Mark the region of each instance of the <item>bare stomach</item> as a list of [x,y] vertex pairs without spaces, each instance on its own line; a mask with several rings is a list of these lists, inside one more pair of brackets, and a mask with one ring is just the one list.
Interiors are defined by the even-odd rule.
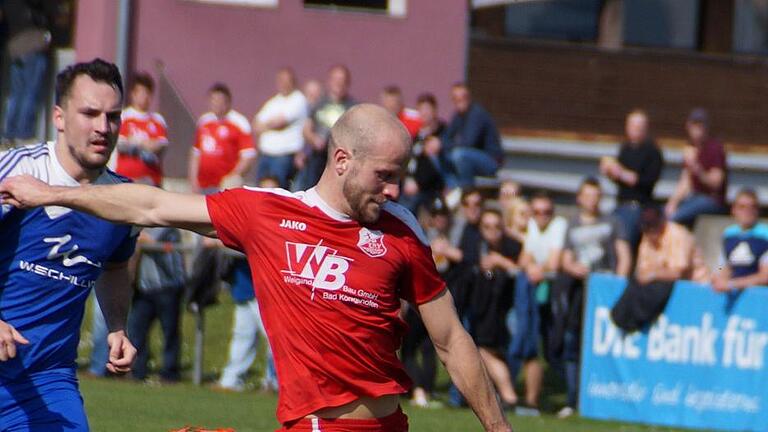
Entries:
[[399,405],[399,395],[385,395],[377,398],[363,397],[342,406],[325,408],[317,411],[306,418],[318,418],[333,419],[338,418],[345,419],[363,419],[380,418],[385,417],[395,412]]

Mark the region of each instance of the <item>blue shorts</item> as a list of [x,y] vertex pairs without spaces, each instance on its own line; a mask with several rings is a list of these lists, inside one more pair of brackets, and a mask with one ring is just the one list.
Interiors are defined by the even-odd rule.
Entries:
[[75,370],[70,368],[61,368],[34,373],[16,379],[11,382],[0,384],[0,432],[47,432],[51,431],[60,432],[85,432],[89,430],[82,399],[78,389],[78,383]]

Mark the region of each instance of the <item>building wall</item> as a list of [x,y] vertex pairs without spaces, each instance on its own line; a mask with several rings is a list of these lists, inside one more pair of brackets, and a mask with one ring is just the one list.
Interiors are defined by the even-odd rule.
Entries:
[[[217,5],[191,0],[133,0],[130,60],[133,69],[148,71],[158,77],[156,64],[160,61],[170,82],[193,116],[197,117],[207,109],[206,90],[216,81],[226,82],[232,90],[234,107],[250,118],[274,91],[274,76],[277,69],[286,65],[294,68],[300,81],[315,78],[324,80],[328,68],[337,63],[347,64],[352,73],[352,96],[359,101],[377,101],[379,92],[384,85],[397,84],[402,88],[408,105],[413,105],[419,93],[429,91],[437,95],[443,117],[451,113],[448,96],[450,84],[464,78],[467,34],[467,3],[463,0],[408,0],[406,17],[392,17],[374,14],[306,9],[300,0],[280,0],[275,8]],[[111,60],[115,59],[117,0],[79,0],[76,39],[77,58],[82,61],[98,56]],[[169,135],[179,143],[166,154],[166,173],[171,176],[184,176],[187,150],[191,144],[189,131],[175,130],[179,127],[189,128],[190,121],[182,121],[177,97],[161,103],[169,119]]]
[[[464,77],[467,5],[464,0],[434,1],[408,0],[406,17],[400,18],[361,13],[305,9],[301,0],[280,0],[277,8],[214,5],[190,0],[134,0],[132,63],[136,68],[154,72],[156,61],[163,61],[168,74],[196,116],[206,109],[205,91],[215,81],[223,81],[232,87],[236,108],[251,116],[274,91],[274,73],[281,66],[292,66],[300,79],[323,78],[328,68],[337,63],[347,64],[353,74],[352,93],[359,100],[376,100],[380,87],[390,84],[400,84],[409,104],[414,103],[417,93],[432,90],[444,104],[442,112],[448,114],[448,91],[451,83]],[[98,55],[114,59],[114,19],[117,1],[80,0],[76,44],[79,60]]]
[[623,135],[624,117],[632,108],[643,108],[649,112],[653,132],[660,137],[685,138],[684,122],[691,108],[699,106],[709,109],[713,132],[730,144],[764,145],[768,136],[768,125],[765,121],[765,114],[768,110],[768,63],[759,58],[738,58],[706,56],[698,54],[643,50],[602,51],[594,47],[475,39],[470,46],[468,80],[475,97],[485,102],[486,106],[503,129],[527,129],[602,134]]
[[77,61],[89,60],[95,57],[100,57],[110,61],[115,61],[116,35],[118,0],[79,0],[77,3],[75,37],[76,57]]

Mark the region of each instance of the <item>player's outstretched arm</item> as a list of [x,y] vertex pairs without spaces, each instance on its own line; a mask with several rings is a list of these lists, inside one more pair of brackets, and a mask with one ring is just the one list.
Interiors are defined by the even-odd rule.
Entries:
[[65,187],[51,186],[28,175],[6,178],[0,185],[0,202],[24,209],[41,206],[57,205],[71,208],[89,213],[113,222],[145,226],[169,226],[192,230],[208,236],[216,236],[209,216],[204,195],[173,193],[152,186],[136,184],[105,185],[76,187]]
[[491,382],[487,375],[477,348],[468,334],[459,321],[451,295],[447,290],[433,300],[418,306],[419,313],[441,360],[445,365],[452,380],[465,397],[470,406],[476,414],[486,431],[503,432],[511,432],[512,428],[504,415]]

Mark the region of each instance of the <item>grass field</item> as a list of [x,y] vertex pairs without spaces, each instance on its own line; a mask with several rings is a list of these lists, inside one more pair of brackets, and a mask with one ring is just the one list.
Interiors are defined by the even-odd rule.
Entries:
[[[253,390],[242,393],[222,393],[212,390],[210,386],[226,362],[227,348],[232,320],[232,306],[227,295],[220,296],[223,303],[209,308],[206,315],[206,347],[204,365],[207,384],[201,387],[191,385],[193,319],[190,314],[184,314],[182,360],[185,378],[182,384],[161,384],[151,378],[146,384],[126,379],[96,379],[81,375],[81,388],[92,429],[96,431],[166,431],[184,426],[229,427],[239,432],[252,431],[273,431],[278,425],[275,419],[276,397]],[[546,397],[542,404],[546,414],[540,418],[509,417],[516,431],[555,432],[661,431],[669,429],[593,421],[579,418],[560,420],[552,416],[565,399],[560,382],[549,380],[546,384]],[[469,409],[419,409],[403,405],[409,417],[412,431],[480,431],[479,424]],[[90,345],[89,318],[87,314],[83,329],[79,363],[83,366],[87,364]],[[248,382],[255,389],[261,372],[261,362],[257,361],[253,367]],[[159,352],[160,337],[158,328],[153,328],[153,353]],[[439,372],[438,389],[446,390],[448,383],[444,371]]]

